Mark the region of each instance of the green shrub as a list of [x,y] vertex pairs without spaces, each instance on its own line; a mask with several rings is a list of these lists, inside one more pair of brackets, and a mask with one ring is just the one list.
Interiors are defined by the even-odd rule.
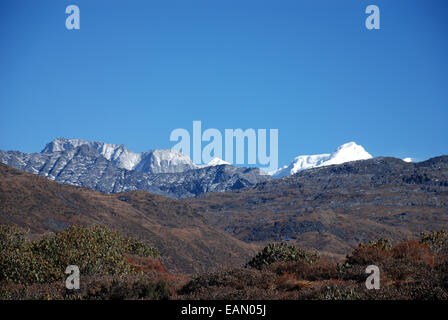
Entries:
[[368,248],[376,248],[381,250],[388,251],[392,249],[392,243],[390,239],[381,238],[377,240],[372,240],[365,244],[361,244],[358,246],[363,248],[365,247]]
[[26,240],[25,232],[16,227],[0,226],[0,246],[2,253],[0,257],[0,281],[10,281],[18,283],[40,283],[58,280],[65,278],[65,270],[68,265],[78,265],[81,275],[92,275],[123,274],[133,271],[132,267],[126,260],[126,254],[133,254],[156,258],[159,254],[158,251],[139,241],[121,236],[120,234],[102,226],[85,227],[79,226],[71,226],[65,231],[52,236],[48,236],[39,240],[31,241]]
[[444,255],[448,255],[448,236],[447,231],[443,230],[434,232],[426,233],[421,233],[421,237],[420,242],[429,246],[432,251],[436,254]]
[[36,282],[43,281],[46,272],[42,267],[46,265],[42,258],[31,250],[31,242],[25,239],[29,232],[14,226],[0,225],[0,281],[15,281],[19,283]]
[[153,258],[157,258],[160,254],[159,250],[155,248],[151,247],[144,243],[133,238],[127,238],[125,243],[127,250],[129,254],[134,254],[140,256]]
[[319,258],[319,254],[307,251],[303,249],[298,248],[292,245],[289,246],[285,243],[274,244],[269,244],[250,261],[247,264],[247,266],[258,269],[261,269],[268,266],[273,263],[278,262],[296,262],[303,261],[312,264],[316,262]]
[[0,252],[4,252],[11,249],[22,249],[26,244],[26,237],[29,232],[16,226],[0,225]]

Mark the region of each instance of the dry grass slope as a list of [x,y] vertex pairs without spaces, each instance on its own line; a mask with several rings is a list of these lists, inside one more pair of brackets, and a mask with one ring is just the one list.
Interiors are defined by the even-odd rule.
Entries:
[[197,214],[185,203],[145,192],[139,191],[117,194],[107,194],[78,187],[56,183],[43,177],[23,172],[0,164],[0,223],[29,228],[34,235],[38,235],[65,230],[69,225],[105,225],[126,235],[130,235],[159,249],[162,255],[162,262],[168,271],[190,273],[208,271],[219,266],[244,264],[256,251],[256,247],[238,240],[227,233],[205,223],[203,217]]

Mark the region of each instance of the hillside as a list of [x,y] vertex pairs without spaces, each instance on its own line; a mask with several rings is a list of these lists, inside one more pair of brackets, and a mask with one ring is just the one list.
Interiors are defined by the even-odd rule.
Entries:
[[105,194],[87,189],[56,183],[42,177],[22,172],[1,164],[0,197],[0,223],[14,224],[30,228],[36,234],[62,230],[71,224],[103,224],[129,235],[135,236],[160,250],[168,270],[188,273],[207,270],[224,265],[243,265],[259,246],[270,242],[287,240],[305,249],[314,249],[331,256],[343,257],[361,243],[380,238],[390,238],[396,242],[417,237],[420,233],[444,229],[448,226],[448,157],[444,156],[419,163],[410,163],[394,158],[377,158],[305,170],[291,176],[258,184],[250,188],[234,191],[210,193],[184,200],[175,200],[141,191],[113,194]]
[[196,213],[186,203],[141,191],[115,194],[104,194],[100,192],[78,187],[56,183],[40,176],[20,171],[0,163],[0,224],[13,224],[30,229],[35,235],[64,230],[71,224],[90,225],[105,225],[126,235],[131,235],[159,249],[162,256],[162,262],[168,271],[190,273],[210,270],[218,266],[227,265],[242,265],[255,251],[253,246],[236,239],[224,231],[207,225],[201,216]]
[[200,212],[210,223],[246,242],[263,243],[270,241],[280,241],[289,238],[291,242],[303,247],[341,256],[347,254],[360,243],[382,237],[389,238],[397,241],[416,237],[420,232],[437,230],[448,227],[448,155],[419,163],[410,163],[394,158],[377,158],[306,170],[285,178],[261,183],[249,190],[206,194],[185,201]]

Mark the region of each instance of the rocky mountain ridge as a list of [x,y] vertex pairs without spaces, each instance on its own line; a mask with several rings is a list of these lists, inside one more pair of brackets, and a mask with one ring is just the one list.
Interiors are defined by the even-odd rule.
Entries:
[[29,154],[16,151],[0,151],[0,162],[18,169],[46,177],[57,182],[85,187],[107,193],[113,193],[136,190],[142,190],[174,198],[184,198],[198,195],[205,192],[214,192],[241,189],[272,178],[256,168],[241,168],[223,164],[215,160],[213,164],[199,168],[193,164],[187,156],[175,150],[153,150],[139,154],[133,153],[122,146],[79,140],[56,139],[45,147],[42,152]]
[[390,238],[398,241],[418,236],[420,232],[436,231],[448,227],[448,156],[440,156],[423,162],[411,163],[399,159],[383,157],[309,169],[284,178],[263,182],[244,190],[205,194],[185,201],[198,210],[211,225],[221,228],[243,241],[259,243],[288,240],[301,246],[335,254],[344,255],[355,247],[358,243],[380,238]]

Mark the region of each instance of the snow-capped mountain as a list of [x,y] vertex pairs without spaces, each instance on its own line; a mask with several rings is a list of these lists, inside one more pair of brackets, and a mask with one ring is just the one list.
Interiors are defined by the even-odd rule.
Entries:
[[176,150],[172,149],[156,149],[141,154],[141,160],[134,166],[133,170],[149,173],[170,173],[183,172],[192,169],[196,169],[197,167],[190,159],[188,156]]
[[72,150],[83,145],[87,145],[99,152],[102,156],[116,165],[117,167],[128,170],[134,170],[149,173],[167,173],[182,172],[191,169],[198,167],[192,162],[188,156],[174,149],[160,149],[152,150],[142,153],[136,153],[125,148],[124,145],[112,144],[101,142],[92,141],[87,141],[79,139],[73,139],[57,138],[45,146],[41,153],[51,153]]
[[223,160],[217,157],[214,157],[211,161],[206,164],[201,165],[197,166],[201,168],[208,167],[223,165],[231,165],[230,163]]
[[359,160],[365,160],[373,157],[361,146],[353,142],[348,142],[338,147],[335,152],[329,154],[307,155],[302,155],[295,158],[290,165],[284,167],[271,174],[275,178],[279,178],[297,173],[297,172],[312,168],[344,163],[347,162]]
[[16,151],[0,151],[0,162],[21,170],[37,174],[58,182],[80,186],[108,193],[112,193],[135,190],[143,190],[175,198],[182,198],[194,196],[207,192],[214,192],[239,189],[252,186],[258,183],[272,179],[257,168],[240,168],[229,165],[221,159],[214,159],[202,168],[193,164],[189,157],[178,151],[157,149],[141,153],[136,153],[127,149],[123,145],[109,144],[101,142],[93,142],[77,139],[70,139],[58,138],[47,144],[41,153],[23,153]]

